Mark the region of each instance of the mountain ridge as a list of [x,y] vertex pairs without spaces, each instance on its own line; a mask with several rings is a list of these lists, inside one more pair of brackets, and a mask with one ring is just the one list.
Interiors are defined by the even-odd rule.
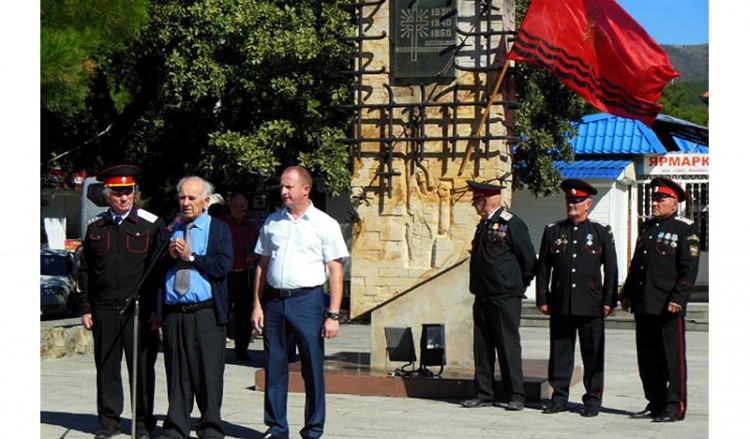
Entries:
[[709,44],[702,44],[700,45],[662,45],[665,51],[668,55],[674,69],[682,75],[675,80],[688,82],[697,81],[703,81],[708,82],[709,66]]

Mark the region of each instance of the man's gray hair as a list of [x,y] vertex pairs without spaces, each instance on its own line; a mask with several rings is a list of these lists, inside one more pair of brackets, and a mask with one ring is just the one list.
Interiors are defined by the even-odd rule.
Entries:
[[195,179],[201,181],[203,184],[203,193],[202,195],[204,198],[209,197],[214,193],[214,186],[209,182],[201,177],[192,175],[194,176],[188,176],[184,177],[178,181],[176,188],[178,193],[179,193],[182,186],[186,181]]

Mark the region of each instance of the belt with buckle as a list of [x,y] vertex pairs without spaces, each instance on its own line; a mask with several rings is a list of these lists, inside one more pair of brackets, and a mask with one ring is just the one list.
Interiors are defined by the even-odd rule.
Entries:
[[213,298],[202,302],[191,303],[165,304],[164,308],[166,312],[194,313],[195,312],[204,309],[213,308],[214,302]]
[[315,286],[313,287],[307,287],[292,289],[284,289],[270,288],[269,291],[274,295],[281,298],[290,298],[300,296],[321,286]]

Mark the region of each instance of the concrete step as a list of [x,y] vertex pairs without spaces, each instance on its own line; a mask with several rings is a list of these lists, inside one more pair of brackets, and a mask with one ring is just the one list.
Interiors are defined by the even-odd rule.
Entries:
[[[708,331],[709,313],[709,304],[706,302],[697,302],[688,304],[685,322],[686,331]],[[548,327],[549,323],[549,317],[541,313],[536,307],[534,303],[524,303],[522,309],[522,315],[521,326],[528,327]],[[635,329],[634,315],[619,308],[618,307],[605,321],[605,328],[612,329]]]

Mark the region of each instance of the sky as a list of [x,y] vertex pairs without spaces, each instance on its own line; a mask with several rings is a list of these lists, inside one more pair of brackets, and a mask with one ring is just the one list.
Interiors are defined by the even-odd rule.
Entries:
[[630,14],[651,36],[658,43],[664,45],[686,45],[705,44],[709,42],[709,0],[616,0],[618,4]]

